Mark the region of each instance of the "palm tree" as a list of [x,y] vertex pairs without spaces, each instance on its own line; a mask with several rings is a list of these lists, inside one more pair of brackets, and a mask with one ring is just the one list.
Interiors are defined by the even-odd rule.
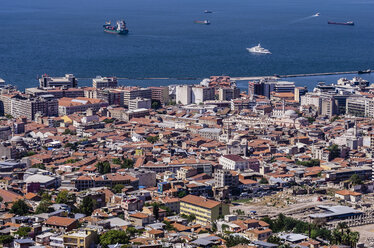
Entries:
[[333,230],[332,234],[333,244],[336,244],[337,245],[341,243],[341,234],[337,228]]
[[359,240],[360,236],[359,232],[350,232],[349,237],[350,242],[350,246],[355,248],[357,243]]

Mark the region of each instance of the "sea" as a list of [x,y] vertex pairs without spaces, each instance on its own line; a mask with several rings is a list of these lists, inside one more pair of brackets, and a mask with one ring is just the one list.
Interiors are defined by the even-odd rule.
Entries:
[[[92,78],[98,76],[115,76],[128,79],[119,80],[121,84],[143,86],[194,83],[212,75],[247,76],[257,76],[364,70],[370,68],[374,68],[374,0],[194,0],[4,0],[0,0],[0,77],[22,89],[36,86],[38,77],[44,74],[52,76],[62,76],[67,73],[71,73],[78,77],[80,85],[89,85]],[[116,35],[104,33],[102,26],[108,20],[116,21],[124,18],[130,31],[128,35]],[[298,85],[312,87],[319,81],[334,82],[342,75],[331,76],[288,78]],[[271,51],[272,55],[252,55],[245,49],[259,44]],[[345,22],[354,20],[355,26],[327,25],[328,20]],[[204,20],[209,19],[212,25],[195,24],[193,20]],[[238,82],[239,87],[247,89],[247,82]],[[374,76],[362,75],[373,82]],[[206,14],[203,10],[209,10],[214,13]],[[350,78],[356,75],[343,75]],[[313,15],[320,13],[318,17]]]

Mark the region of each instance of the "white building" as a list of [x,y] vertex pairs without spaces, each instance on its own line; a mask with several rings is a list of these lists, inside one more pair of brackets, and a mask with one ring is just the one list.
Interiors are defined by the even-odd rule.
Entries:
[[214,100],[215,96],[215,92],[214,88],[210,87],[197,86],[185,85],[178,85],[176,88],[176,102],[185,105],[193,103],[198,104],[202,103],[205,101],[210,100]]
[[241,170],[245,170],[249,169],[249,165],[248,161],[240,156],[230,154],[232,155],[224,155],[219,158],[219,164],[222,165],[222,168],[228,170],[235,170],[233,171]]
[[150,109],[152,105],[152,103],[151,99],[149,99],[137,97],[138,98],[133,99],[129,101],[129,107],[128,105],[129,110],[133,110],[142,108],[145,109]]
[[92,86],[95,88],[103,88],[110,87],[112,88],[117,87],[117,78],[115,77],[106,77],[98,76],[92,80]]

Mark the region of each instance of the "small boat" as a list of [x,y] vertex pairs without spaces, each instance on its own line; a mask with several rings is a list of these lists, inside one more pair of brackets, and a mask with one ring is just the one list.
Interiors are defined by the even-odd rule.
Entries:
[[354,22],[352,21],[344,22],[340,22],[328,21],[328,24],[341,25],[348,25],[353,26],[354,24]]
[[366,69],[368,70],[360,70],[359,69],[358,74],[362,74],[371,73],[371,69]]
[[260,42],[258,45],[251,48],[247,48],[248,51],[252,53],[259,54],[271,54],[271,52],[269,50],[262,47],[261,48]]
[[205,10],[204,13],[213,13],[213,11],[207,10]]
[[320,13],[316,13],[316,14],[312,16],[316,17],[320,16]]
[[195,24],[199,24],[210,25],[210,21],[208,20],[202,20],[204,21],[199,20],[195,20],[194,22]]

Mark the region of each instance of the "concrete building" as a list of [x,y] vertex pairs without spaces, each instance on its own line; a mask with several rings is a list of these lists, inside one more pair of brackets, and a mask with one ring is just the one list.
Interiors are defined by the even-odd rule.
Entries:
[[117,87],[118,83],[117,78],[115,77],[106,77],[98,76],[92,80],[92,87],[97,88],[113,88]]
[[193,88],[192,86],[191,97],[191,103],[199,104],[202,103],[207,100],[214,100],[215,98],[215,91],[213,87],[206,87],[198,86],[194,86]]
[[138,97],[129,101],[128,109],[130,110],[143,109],[150,109],[152,105],[152,103],[151,99],[147,99]]
[[191,92],[192,90],[192,86],[190,85],[178,85],[176,88],[176,100],[177,104],[181,104],[186,105],[191,103],[192,101],[192,96]]
[[205,224],[209,221],[211,223],[216,220],[221,216],[225,216],[225,215],[229,214],[229,206],[223,203],[217,201],[211,200],[201,197],[192,195],[188,195],[180,200],[180,214],[190,215],[192,214],[196,216],[196,222],[199,223]]
[[222,165],[222,168],[228,170],[235,170],[233,171],[241,170],[245,170],[249,169],[249,164],[247,160],[242,158],[241,156],[235,155],[224,155],[219,158],[219,164]]
[[238,186],[239,178],[237,173],[232,173],[231,171],[227,170],[218,169],[214,174],[214,181],[215,187],[226,187],[224,186],[232,187],[236,187]]
[[75,77],[73,74],[65,74],[65,77],[50,77],[47,75],[43,75],[39,80],[39,84],[40,88],[59,87],[66,87],[68,88],[73,87],[77,87],[78,83],[77,79]]
[[64,247],[73,248],[87,248],[91,247],[97,243],[97,235],[95,231],[91,230],[82,230],[84,231],[79,231],[67,233],[63,235],[63,241]]
[[100,108],[108,106],[108,103],[100,99],[94,99],[88,98],[81,97],[77,98],[63,98],[59,99],[58,104],[59,105],[58,110],[59,115],[69,115],[78,112],[83,112],[89,109],[91,109],[94,111],[98,111]]
[[81,88],[69,88],[59,87],[55,88],[54,87],[50,88],[46,88],[44,89],[36,88],[29,88],[25,89],[25,93],[27,94],[35,97],[43,95],[52,95],[57,99],[64,97],[72,97],[70,98],[83,97],[84,95],[84,90]]
[[139,97],[142,98],[151,99],[152,93],[150,88],[129,87],[128,87],[127,87],[123,89],[124,93],[124,106],[129,106],[129,101],[135,99]]
[[231,87],[229,88],[219,88],[218,91],[218,100],[223,101],[229,101],[233,99],[236,99],[240,97],[240,89],[235,87]]
[[346,101],[346,114],[359,117],[374,117],[374,101],[368,98],[362,97],[348,97]]
[[185,105],[192,104],[190,103],[198,104],[202,103],[205,101],[210,100],[214,100],[215,98],[215,91],[213,87],[196,86],[186,85],[178,85],[176,88],[176,102]]
[[43,116],[58,116],[58,102],[53,95],[44,95],[34,98],[29,98],[19,95],[14,96],[5,100],[10,100],[10,105],[6,104],[8,109],[4,109],[4,113],[12,115],[14,118],[25,117],[29,120],[34,120],[36,113],[40,113]]
[[151,91],[151,99],[154,100],[158,101],[163,105],[169,102],[169,88],[167,87],[150,87]]

